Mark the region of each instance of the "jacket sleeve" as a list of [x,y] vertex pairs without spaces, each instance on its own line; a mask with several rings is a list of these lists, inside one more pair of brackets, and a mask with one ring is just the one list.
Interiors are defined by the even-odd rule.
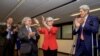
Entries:
[[34,28],[35,32],[36,32],[35,37],[36,35],[36,43],[38,43],[39,38],[40,40],[40,35],[36,28]]
[[6,31],[6,26],[1,26],[0,29],[0,36],[5,37],[7,37],[5,36],[9,33]]
[[81,28],[81,25],[79,28],[75,28],[75,26],[72,32],[73,35],[76,35],[78,32],[79,34],[79,32]]
[[99,22],[98,17],[95,17],[91,18],[91,19],[88,23],[88,24],[84,26],[83,30],[85,31],[94,32],[92,33],[97,33],[99,28]]
[[45,28],[40,27],[42,28],[38,29],[38,30],[40,34],[44,34],[45,32]]
[[26,33],[21,27],[18,32],[18,36],[20,40],[24,40],[25,41],[29,40],[28,37],[28,33]]
[[52,27],[49,32],[49,33],[56,34],[58,30],[58,28],[56,27]]

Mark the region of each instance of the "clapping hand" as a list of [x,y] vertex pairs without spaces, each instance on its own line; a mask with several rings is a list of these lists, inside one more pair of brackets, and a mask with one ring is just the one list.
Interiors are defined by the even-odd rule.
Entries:
[[29,32],[28,35],[29,37],[33,37],[35,34],[35,32]]
[[76,18],[74,22],[75,25],[78,29],[80,26],[81,25],[84,23],[84,19],[82,18]]

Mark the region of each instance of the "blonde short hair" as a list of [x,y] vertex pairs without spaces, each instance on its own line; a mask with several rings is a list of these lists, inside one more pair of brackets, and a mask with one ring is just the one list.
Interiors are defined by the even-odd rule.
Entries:
[[55,20],[51,17],[48,17],[47,16],[46,21],[52,21]]
[[26,24],[25,23],[29,18],[31,21],[31,17],[24,17],[22,20],[22,24]]

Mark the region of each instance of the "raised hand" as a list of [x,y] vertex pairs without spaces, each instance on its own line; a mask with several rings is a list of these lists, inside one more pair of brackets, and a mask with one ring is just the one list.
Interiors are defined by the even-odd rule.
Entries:
[[46,17],[42,16],[42,22],[45,22],[45,18]]
[[43,25],[46,25],[46,20],[44,16],[42,16],[42,21]]
[[75,27],[78,28],[79,28],[81,24],[80,23],[79,18],[76,18],[74,21]]
[[35,32],[29,32],[28,36],[33,37],[35,34]]
[[38,20],[37,19],[37,18],[32,19],[34,20],[35,24],[31,25],[34,26],[40,26],[40,24]]
[[34,19],[35,23],[38,24],[39,24],[39,22],[35,17]]
[[84,22],[84,18],[80,18],[79,21],[80,24],[82,25]]
[[48,29],[50,29],[50,28],[47,24],[45,19],[42,15],[42,22],[44,26]]

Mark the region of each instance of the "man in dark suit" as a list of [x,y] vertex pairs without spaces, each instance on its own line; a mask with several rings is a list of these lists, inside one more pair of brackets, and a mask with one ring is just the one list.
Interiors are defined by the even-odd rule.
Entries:
[[1,36],[4,37],[5,41],[4,40],[3,52],[3,56],[14,56],[14,47],[15,41],[14,41],[16,37],[17,33],[14,26],[13,25],[13,17],[12,19],[11,17],[7,19],[6,24],[7,25],[2,26],[2,31],[0,33]]
[[96,42],[96,35],[98,31],[99,26],[98,17],[89,15],[89,11],[90,9],[88,5],[83,5],[81,6],[80,7],[80,17],[75,19],[74,23],[75,25],[75,29],[73,30],[73,34],[78,34],[77,42],[76,45],[75,56],[94,56],[95,53],[95,56],[96,56],[95,52]]
[[[31,27],[32,21],[30,17],[24,17],[23,21],[22,19],[22,24],[23,24],[18,33],[19,38],[21,42],[20,53],[21,51],[21,56],[38,56],[38,48],[37,43],[40,36],[39,35],[37,31],[34,27]],[[23,48],[23,46],[24,46],[24,47]]]

